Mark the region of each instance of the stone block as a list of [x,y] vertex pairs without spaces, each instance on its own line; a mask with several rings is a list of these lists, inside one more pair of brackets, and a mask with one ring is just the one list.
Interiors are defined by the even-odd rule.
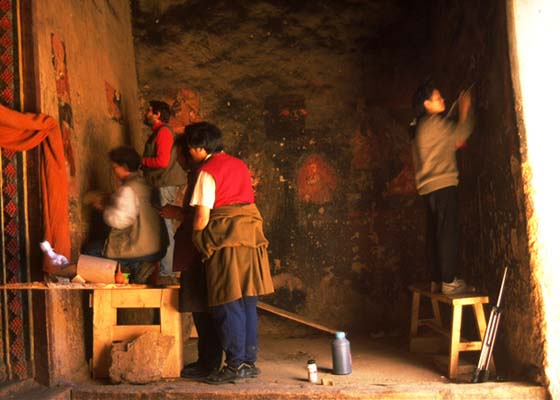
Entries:
[[158,381],[162,378],[165,363],[175,342],[175,338],[169,335],[165,335],[158,332],[148,332],[131,341],[125,342],[114,343],[111,349],[111,364],[109,370],[111,382],[116,383],[145,384]]

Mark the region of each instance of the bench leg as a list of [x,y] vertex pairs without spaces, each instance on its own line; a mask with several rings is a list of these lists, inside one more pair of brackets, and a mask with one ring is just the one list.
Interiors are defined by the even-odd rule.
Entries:
[[461,336],[462,308],[462,304],[453,306],[452,314],[451,335],[449,355],[449,371],[448,375],[449,379],[454,379],[456,376],[458,371],[459,353],[459,347]]
[[420,301],[420,293],[414,292],[413,292],[411,312],[411,321],[410,334],[410,338],[417,336],[418,330],[419,311]]
[[162,293],[160,311],[160,325],[162,334],[171,336],[175,338],[174,344],[170,352],[162,373],[162,377],[167,378],[173,378],[180,377],[180,373],[183,366],[183,346],[181,314],[178,311],[178,291],[171,289],[163,289]]
[[440,312],[439,304],[438,300],[434,299],[431,299],[432,307],[433,314],[435,323],[440,327],[442,327],[441,313]]

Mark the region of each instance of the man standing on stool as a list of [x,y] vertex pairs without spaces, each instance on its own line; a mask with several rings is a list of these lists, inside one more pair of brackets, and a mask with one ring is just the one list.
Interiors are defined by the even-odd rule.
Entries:
[[473,129],[473,119],[470,112],[471,100],[470,92],[462,92],[458,100],[458,122],[455,123],[439,115],[446,110],[445,102],[437,88],[429,81],[418,88],[413,97],[413,104],[416,114],[416,119],[411,128],[413,163],[414,161],[416,186],[425,203],[427,212],[427,224],[426,245],[428,261],[431,268],[431,292],[437,292],[441,289],[442,293],[450,295],[474,291],[474,289],[456,277],[456,267],[458,256],[458,224],[457,199],[458,171],[456,159],[456,151],[465,144]]
[[[173,148],[174,140],[174,135],[171,129],[166,125],[169,121],[171,114],[171,109],[167,103],[161,101],[151,100],[144,116],[144,123],[150,127],[152,131],[145,145],[142,161],[142,167],[146,181],[159,190],[161,206],[168,204],[175,204],[179,186],[184,185],[187,179],[186,174],[177,162],[176,153]],[[165,218],[165,224],[167,228],[169,244],[166,255],[161,261],[161,272],[165,275],[172,275],[174,240],[173,220]]]
[[226,354],[225,365],[221,370],[209,375],[204,381],[211,384],[221,384],[258,375],[260,371],[255,364],[257,356],[257,306],[258,296],[273,293],[273,288],[267,252],[268,242],[264,235],[262,218],[254,202],[250,173],[244,162],[223,152],[222,132],[215,126],[204,121],[187,126],[185,132],[189,153],[195,162],[202,162],[190,205],[196,208],[193,226],[193,240],[205,263],[209,310],[217,329],[222,347]]

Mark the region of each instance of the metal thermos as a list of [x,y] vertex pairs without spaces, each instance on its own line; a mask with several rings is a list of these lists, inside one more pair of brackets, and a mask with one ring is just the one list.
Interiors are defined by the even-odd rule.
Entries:
[[336,332],[335,338],[332,344],[333,374],[340,375],[346,375],[352,373],[352,360],[351,356],[350,343],[346,337],[344,332]]

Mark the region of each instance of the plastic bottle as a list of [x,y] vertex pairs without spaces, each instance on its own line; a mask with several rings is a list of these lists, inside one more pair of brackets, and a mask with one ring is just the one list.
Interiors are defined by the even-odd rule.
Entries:
[[315,360],[311,359],[307,361],[308,381],[315,384],[319,382],[318,375],[318,371],[317,366]]
[[350,347],[350,343],[346,337],[344,332],[336,332],[335,339],[332,343],[332,352],[333,370],[333,374],[340,375],[346,375],[352,373],[352,361]]

